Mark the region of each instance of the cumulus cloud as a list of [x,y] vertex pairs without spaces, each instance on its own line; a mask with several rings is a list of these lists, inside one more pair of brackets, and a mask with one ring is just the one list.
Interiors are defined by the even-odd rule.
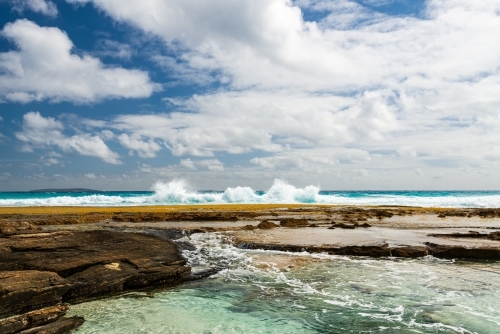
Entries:
[[130,136],[126,134],[122,134],[118,136],[119,142],[125,147],[133,151],[137,151],[138,155],[143,158],[154,158],[157,151],[161,150],[161,146],[152,139],[145,141],[141,140],[141,135],[134,135]]
[[58,13],[57,7],[52,1],[40,0],[11,0],[12,8],[17,11],[21,13],[26,10],[30,10],[50,17],[56,17]]
[[[29,112],[23,116],[23,126],[22,131],[16,133],[16,138],[25,144],[24,151],[31,151],[36,148],[50,148],[57,147],[66,152],[74,152],[80,155],[87,156],[97,157],[108,163],[115,164],[120,164],[119,155],[109,149],[103,140],[98,136],[93,136],[89,134],[78,134],[71,136],[67,136],[63,133],[64,127],[60,121],[50,117],[44,117],[38,112]],[[55,158],[51,158],[46,161],[55,161]]]
[[218,152],[225,152],[235,154],[253,151],[280,152],[295,148],[308,147],[332,147],[357,141],[376,141],[383,140],[385,134],[397,130],[399,126],[392,107],[386,105],[389,97],[379,93],[364,93],[356,97],[312,96],[305,94],[290,95],[279,93],[223,93],[199,96],[187,100],[171,101],[178,104],[180,109],[198,111],[198,113],[176,112],[168,114],[134,115],[122,115],[113,120],[112,125],[117,131],[127,132],[136,137],[142,137],[163,142],[174,155],[213,156]]
[[204,168],[210,170],[208,171],[212,171],[219,172],[224,171],[224,164],[220,161],[217,159],[206,159],[200,160],[182,159],[180,162],[180,166],[181,166],[190,170],[198,170],[199,167]]
[[[300,8],[285,0],[261,0],[243,1],[217,0],[201,4],[195,0],[179,0],[166,2],[159,0],[149,1],[147,6],[132,0],[66,0],[75,3],[91,2],[116,20],[128,23],[144,31],[161,37],[173,49],[178,42],[183,46],[182,57],[193,69],[218,69],[231,78],[231,85],[235,88],[293,88],[309,91],[325,90],[330,91],[354,90],[382,85],[396,89],[401,86],[416,85],[411,79],[420,79],[427,84],[439,85],[451,81],[475,79],[498,68],[498,55],[500,48],[492,31],[500,27],[497,11],[499,6],[496,0],[473,2],[462,0],[449,1],[433,0],[426,2],[425,18],[390,16],[369,12],[375,19],[362,25],[358,25],[367,9],[352,1],[327,1],[311,2],[308,9],[332,12],[320,22],[304,22]],[[329,20],[339,15],[339,6],[352,9],[352,20],[340,28]],[[463,22],[468,22],[464,28]]]
[[[262,0],[242,1],[216,0],[201,4],[196,0],[149,1],[147,6],[131,0],[66,0],[75,3],[91,3],[117,21],[126,23],[162,39],[173,55],[156,58],[179,75],[188,78],[197,73],[228,84],[226,92],[198,94],[186,100],[167,99],[178,107],[178,112],[167,115],[123,116],[117,120],[117,129],[164,141],[175,155],[213,156],[215,152],[241,153],[256,150],[275,152],[302,147],[328,147],[334,145],[352,145],[368,149],[397,151],[404,146],[411,146],[423,154],[432,154],[425,145],[461,132],[471,140],[483,123],[489,134],[496,133],[491,124],[498,124],[497,111],[500,106],[500,45],[492,31],[500,31],[500,6],[496,0],[473,2],[462,0],[429,0],[423,6],[421,16],[392,16],[376,12],[353,1],[302,1],[295,3],[285,0]],[[301,9],[312,11],[322,11],[327,14],[318,22],[304,21]],[[382,1],[371,1],[370,5],[381,5]],[[419,143],[422,137],[434,138]],[[445,140],[437,150],[447,145]]]
[[105,66],[99,59],[86,55],[80,56],[70,53],[74,45],[65,32],[53,27],[41,27],[31,21],[23,19],[5,25],[0,33],[2,37],[9,39],[17,46],[18,50],[0,53],[0,97],[8,101],[25,103],[33,101],[48,100],[52,102],[68,101],[80,103],[89,103],[111,98],[138,98],[149,97],[159,86],[151,82],[148,74],[144,71]]
[[372,159],[368,151],[357,149],[349,149],[341,147],[334,147],[330,148],[297,149],[284,152],[268,157],[257,157],[250,160],[251,163],[265,169],[275,169],[284,170],[293,169],[302,171],[317,172],[328,172],[332,167],[336,167],[341,164],[347,164],[370,163]]
[[[201,3],[195,0],[150,0],[146,4],[131,0],[66,0],[71,3],[90,3],[118,22],[127,24],[146,34],[158,37],[165,44],[151,59],[168,73],[170,79],[202,85],[218,82],[224,85],[218,90],[209,90],[190,97],[165,99],[173,113],[122,115],[103,122],[87,122],[88,126],[99,128],[101,138],[116,138],[121,145],[143,157],[154,157],[164,147],[182,159],[178,168],[200,172],[208,170],[199,161],[217,159],[219,154],[231,155],[246,153],[245,175],[274,177],[273,173],[284,170],[293,178],[300,178],[300,171],[306,170],[319,175],[345,175],[346,180],[369,175],[368,179],[387,184],[392,177],[381,174],[382,169],[393,175],[432,177],[439,174],[456,178],[456,174],[432,171],[436,166],[456,171],[464,165],[487,169],[499,160],[500,134],[500,48],[495,31],[500,31],[500,3],[496,0],[473,1],[463,0],[427,0],[417,15],[389,15],[372,10],[393,0],[348,1],[306,0],[292,2],[285,0],[214,0]],[[321,13],[322,19],[316,22],[304,20],[304,11]],[[24,99],[26,91],[12,91],[11,99]],[[9,73],[15,73],[15,62],[9,62]],[[109,46],[119,55],[121,46]],[[243,172],[233,177],[244,178]]]

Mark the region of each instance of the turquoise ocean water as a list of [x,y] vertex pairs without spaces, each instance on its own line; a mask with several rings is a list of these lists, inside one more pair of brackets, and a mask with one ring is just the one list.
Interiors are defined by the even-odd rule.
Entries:
[[234,187],[228,188],[224,191],[203,191],[192,189],[184,180],[174,180],[167,183],[159,182],[154,185],[150,191],[117,191],[95,192],[44,192],[40,193],[20,192],[0,192],[0,206],[43,206],[47,205],[62,206],[112,206],[157,205],[217,203],[304,203],[362,205],[399,205],[445,207],[500,207],[500,191],[334,191],[322,190],[317,186],[310,186],[299,188],[280,180],[275,180],[274,184],[266,191],[256,191],[248,187]]

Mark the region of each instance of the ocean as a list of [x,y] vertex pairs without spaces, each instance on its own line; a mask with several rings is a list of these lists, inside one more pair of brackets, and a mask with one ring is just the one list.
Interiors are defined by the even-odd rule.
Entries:
[[289,253],[274,251],[244,250],[233,247],[227,238],[217,233],[192,234],[183,240],[192,243],[197,248],[183,253],[194,271],[214,266],[224,266],[223,270],[216,275],[202,281],[190,282],[171,288],[128,293],[120,296],[72,305],[68,315],[84,316],[86,321],[74,334],[107,333],[209,333],[216,334],[239,333],[428,333],[500,333],[500,309],[497,304],[500,299],[500,262],[444,260],[431,257],[416,259],[383,258],[379,259],[304,253]]
[[93,192],[0,192],[0,206],[112,206],[161,205],[244,203],[289,203],[356,205],[391,205],[437,207],[488,207],[495,208],[500,207],[500,191],[341,191],[321,190],[319,186],[310,185],[303,188],[296,187],[282,180],[275,180],[272,186],[266,191],[256,191],[249,187],[231,187],[223,191],[197,190],[189,186],[185,180],[173,180],[167,183],[158,182],[152,186],[151,191],[115,191]]

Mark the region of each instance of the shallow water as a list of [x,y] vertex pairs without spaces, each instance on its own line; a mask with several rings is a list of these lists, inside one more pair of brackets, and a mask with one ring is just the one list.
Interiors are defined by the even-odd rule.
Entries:
[[225,267],[220,273],[209,279],[188,283],[172,288],[150,292],[136,292],[109,299],[93,301],[72,306],[68,315],[82,315],[87,320],[77,333],[342,333],[500,333],[500,262],[458,262],[435,259],[431,257],[419,259],[375,259],[262,251],[239,250],[233,247],[224,236],[212,233],[191,235],[190,241],[197,247],[195,251],[184,251],[195,271],[216,265]]

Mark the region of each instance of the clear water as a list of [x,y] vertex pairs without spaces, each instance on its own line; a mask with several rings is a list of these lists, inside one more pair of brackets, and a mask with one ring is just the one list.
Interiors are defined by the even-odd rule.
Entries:
[[184,252],[195,270],[217,265],[226,268],[212,278],[152,292],[137,292],[109,299],[89,302],[71,306],[69,315],[83,315],[87,321],[76,333],[335,333],[500,333],[500,262],[458,262],[429,258],[415,259],[375,259],[260,251],[239,250],[230,245],[225,238],[217,234],[192,234],[190,241],[196,245],[196,250]]
[[256,191],[248,187],[231,187],[223,191],[201,191],[193,189],[183,180],[174,180],[168,183],[158,182],[153,186],[151,191],[133,191],[83,192],[79,193],[59,192],[32,193],[26,192],[0,192],[0,206],[116,206],[189,204],[212,203],[306,203],[360,205],[396,205],[446,207],[500,207],[500,191],[330,191],[320,190],[319,186],[309,186],[302,188],[295,187],[282,180],[275,180],[272,186],[266,191]]

